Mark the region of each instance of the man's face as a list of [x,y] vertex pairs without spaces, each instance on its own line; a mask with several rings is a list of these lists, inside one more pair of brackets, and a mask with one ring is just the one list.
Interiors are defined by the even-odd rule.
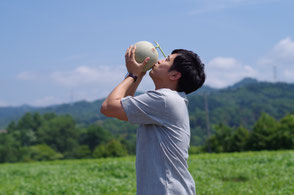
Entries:
[[178,54],[170,54],[166,59],[160,60],[153,66],[151,71],[149,73],[150,77],[155,81],[156,80],[164,80],[169,78],[169,72],[168,72],[173,63],[175,58]]

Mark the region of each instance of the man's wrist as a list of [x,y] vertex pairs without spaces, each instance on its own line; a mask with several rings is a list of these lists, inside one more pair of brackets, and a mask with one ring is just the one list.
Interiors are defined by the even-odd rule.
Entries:
[[134,81],[135,83],[138,77],[138,75],[134,74],[129,72],[129,74],[128,72],[125,78],[130,77],[134,79]]

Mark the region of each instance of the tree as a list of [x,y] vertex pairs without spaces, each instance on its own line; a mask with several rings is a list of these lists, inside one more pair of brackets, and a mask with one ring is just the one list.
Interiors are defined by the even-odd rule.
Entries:
[[12,135],[8,134],[0,134],[0,163],[3,162],[15,162],[19,161],[20,157],[20,153],[19,151],[20,147],[20,143],[16,141]]
[[72,117],[68,115],[63,115],[65,116],[60,116],[50,117],[38,131],[38,137],[40,141],[40,143],[44,143],[46,144],[55,150],[63,154],[66,158],[70,158],[74,156],[74,152],[75,150],[78,146],[78,132],[75,127],[75,123]]
[[270,150],[275,149],[275,148],[273,144],[274,134],[278,126],[278,122],[272,117],[266,113],[262,113],[262,114],[258,120],[255,124],[253,128],[253,130],[250,136],[248,141],[247,148],[251,150]]
[[92,156],[91,150],[89,149],[88,145],[82,145],[78,147],[75,153],[75,157],[78,158],[91,158]]
[[229,152],[234,152],[239,151],[237,152],[244,151],[247,149],[246,147],[249,137],[249,131],[245,128],[241,126],[238,128],[232,133],[230,146],[229,148]]
[[40,145],[36,145],[25,148],[26,152],[25,150],[26,155],[23,158],[24,161],[32,161],[30,160],[37,161],[54,160],[63,158],[63,155],[55,151],[47,145],[46,144],[42,144]]
[[110,133],[107,131],[106,131],[101,127],[97,125],[93,124],[86,128],[86,129],[82,134],[81,132],[80,140],[80,144],[83,145],[88,145],[88,146],[92,153],[93,152],[96,146],[103,143],[107,143],[112,137],[111,133]]
[[97,158],[106,157],[120,157],[125,156],[128,154],[126,148],[117,140],[113,139],[105,145],[102,144],[96,147],[93,153],[93,157]]
[[205,146],[205,150],[208,150],[208,144],[210,147],[212,152],[226,152],[230,151],[231,139],[233,129],[224,124],[221,124],[214,126],[215,134],[213,135],[206,141]]
[[22,147],[23,146],[28,146],[33,145],[37,143],[37,136],[36,134],[38,130],[42,125],[44,121],[41,116],[37,113],[32,114],[30,113],[26,113],[17,123],[13,122],[9,124],[7,129],[9,134],[12,134],[14,138],[20,142]]
[[33,126],[34,121],[33,123],[33,118],[31,113],[26,113],[26,114],[22,116],[20,120],[18,122],[16,129],[32,129],[34,125]]
[[93,152],[93,157],[96,158],[103,158],[101,157],[105,158],[108,157],[108,152],[107,154],[106,146],[102,144],[98,146],[97,146]]
[[286,115],[285,117],[281,119],[273,136],[273,144],[275,149],[294,149],[294,115]]
[[246,150],[246,147],[249,136],[249,131],[245,128],[241,126],[235,130],[236,129],[227,126],[223,124],[221,124],[214,127],[215,130],[215,134],[210,137],[207,141],[205,145],[205,149],[207,150],[208,148],[208,144],[210,144],[211,150],[214,152],[231,152],[242,151]]
[[113,157],[120,157],[125,156],[127,155],[127,151],[124,145],[123,145],[117,140],[114,139],[112,140],[108,143],[107,142],[106,148],[108,155],[108,156]]

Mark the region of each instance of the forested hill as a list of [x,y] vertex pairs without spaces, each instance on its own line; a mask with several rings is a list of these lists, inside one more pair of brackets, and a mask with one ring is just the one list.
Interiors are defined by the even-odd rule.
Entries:
[[27,112],[38,112],[42,114],[45,113],[52,112],[58,114],[70,114],[75,119],[77,123],[88,124],[90,124],[96,121],[102,119],[102,121],[105,117],[101,114],[100,113],[100,107],[103,101],[104,100],[95,100],[97,101],[89,102],[85,101],[81,101],[70,104],[63,104],[45,107],[33,107],[25,105],[24,106],[16,107],[0,107],[0,129],[5,127],[10,122],[14,120],[18,120],[23,115]]
[[294,114],[294,84],[280,83],[258,82],[252,79],[246,79],[228,88],[203,93],[199,92],[189,97],[189,108],[192,124],[201,124],[205,121],[203,117],[205,116],[205,97],[207,102],[210,122],[212,124],[224,123],[230,126],[237,126],[242,125],[249,128],[258,118],[263,111],[277,119],[283,118],[286,114]]
[[[232,86],[219,90],[207,87],[204,87],[200,90],[192,94],[188,95],[191,124],[192,131],[197,132],[197,135],[201,137],[206,125],[205,98],[208,106],[210,125],[222,123],[232,126],[239,126],[240,124],[246,127],[250,128],[263,111],[278,119],[283,117],[288,113],[294,114],[294,84],[280,83],[259,82],[256,80],[247,78],[239,82]],[[73,116],[77,123],[82,124],[90,124],[97,121],[105,121],[105,117],[100,114],[99,109],[104,99],[100,99],[92,102],[82,101],[71,104],[64,104],[46,107],[42,108],[26,106],[14,107],[0,107],[0,129],[4,128],[13,120],[18,120],[25,112],[37,112],[41,113],[52,112],[59,114],[69,114]],[[111,123],[108,119],[106,123]]]
[[[258,119],[263,112],[279,120],[288,114],[294,114],[294,84],[280,83],[258,82],[252,79],[246,79],[230,87],[216,91],[213,91],[209,93],[200,94],[189,97],[189,105],[192,133],[202,140],[206,131],[206,115],[204,103],[206,97],[209,113],[209,123],[213,132],[213,125],[218,124],[224,124],[233,127],[243,126],[250,129]],[[194,142],[197,142],[194,138]]]

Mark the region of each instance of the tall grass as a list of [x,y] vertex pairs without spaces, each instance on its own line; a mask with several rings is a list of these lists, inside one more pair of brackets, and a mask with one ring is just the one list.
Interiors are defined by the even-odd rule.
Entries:
[[[94,159],[86,160],[71,160],[44,162],[5,164],[0,164],[0,194],[56,194],[136,194],[135,160],[134,156],[121,158]],[[196,183],[197,194],[284,194],[294,194],[294,151],[279,151],[269,152],[266,151],[262,152],[231,153],[223,154],[207,154],[193,155],[189,157],[189,169]]]

